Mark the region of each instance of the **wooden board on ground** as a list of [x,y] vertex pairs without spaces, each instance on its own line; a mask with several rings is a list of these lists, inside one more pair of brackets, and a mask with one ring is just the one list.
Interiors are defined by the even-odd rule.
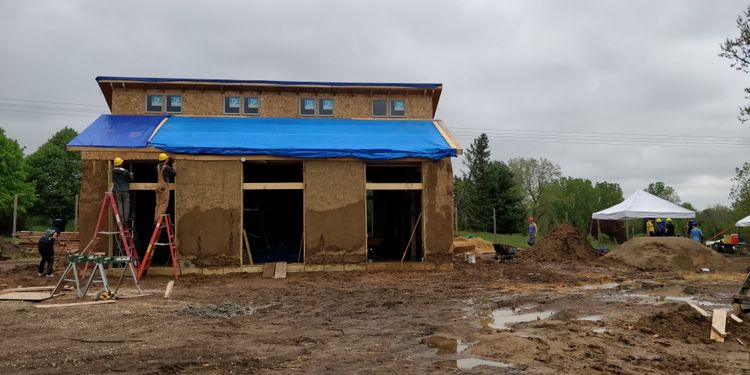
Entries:
[[262,277],[265,278],[270,278],[274,277],[275,273],[276,263],[268,263],[264,264]]
[[274,279],[285,278],[286,278],[287,268],[287,263],[285,262],[277,262],[275,266],[275,271],[273,277]]
[[92,301],[72,303],[56,304],[39,304],[34,306],[38,308],[56,308],[67,307],[84,306],[104,304],[115,303],[115,300],[105,300],[103,301]]
[[711,314],[710,314],[698,306],[692,303],[688,303],[690,306],[691,307],[704,317],[710,318],[711,316]]
[[174,280],[170,280],[167,285],[165,291],[164,295],[164,299],[168,299],[171,295],[174,285]]
[[728,335],[725,331],[726,325],[727,314],[727,310],[719,309],[713,310],[713,315],[711,327],[710,339],[714,341],[720,342],[724,342],[724,338]]
[[34,301],[42,301],[48,299],[52,297],[50,292],[38,292],[29,291],[25,292],[14,292],[2,294],[0,296],[0,300],[11,300]]
[[53,286],[45,286],[27,287],[23,287],[13,288],[7,289],[0,291],[0,293],[19,292],[45,291],[51,291],[55,288],[54,284]]
[[742,323],[744,321],[736,315],[735,314],[731,314],[730,317],[733,320],[738,323]]

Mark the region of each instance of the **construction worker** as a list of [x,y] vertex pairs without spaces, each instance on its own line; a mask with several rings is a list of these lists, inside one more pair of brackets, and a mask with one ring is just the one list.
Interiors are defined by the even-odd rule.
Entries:
[[537,232],[538,232],[538,227],[533,217],[529,216],[528,219],[528,235],[529,235],[527,243],[530,246],[534,245]]
[[675,225],[672,223],[672,219],[671,218],[667,218],[666,221],[666,236],[669,237],[674,237],[675,235]]
[[[38,269],[38,276],[54,277],[53,269],[54,261],[54,244],[56,239],[58,239],[63,227],[63,223],[62,219],[57,218],[52,221],[52,225],[42,235],[38,243],[38,250],[41,256],[41,260]],[[63,246],[65,245],[61,242]]]
[[689,237],[690,237],[692,229],[696,224],[696,222],[694,218],[690,220],[687,225],[687,229],[686,236]]
[[174,168],[174,163],[170,163],[170,159],[164,152],[158,155],[159,164],[157,166],[156,206],[154,220],[155,225],[158,221],[160,216],[166,213],[169,203],[170,190],[169,189],[169,184],[176,175],[176,172]]
[[699,226],[697,222],[694,222],[694,224],[691,229],[689,235],[690,235],[690,239],[698,242],[701,243],[703,242],[703,233]]
[[656,220],[655,233],[656,236],[661,237],[665,236],[666,230],[665,222],[662,221],[661,218],[657,218]]
[[652,237],[654,236],[654,225],[651,219],[647,219],[646,222],[646,228],[647,236]]
[[122,167],[124,161],[120,157],[116,157],[113,162],[114,167],[112,171],[113,181],[113,191],[118,210],[123,221],[123,222],[127,222],[130,212],[130,190],[129,185],[134,177],[133,173]]

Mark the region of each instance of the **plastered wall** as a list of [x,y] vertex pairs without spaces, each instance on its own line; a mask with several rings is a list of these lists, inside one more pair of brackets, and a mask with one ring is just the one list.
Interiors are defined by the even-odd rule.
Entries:
[[372,118],[372,112],[371,99],[376,98],[382,99],[389,98],[406,100],[406,113],[405,118],[418,119],[432,119],[432,98],[428,95],[413,94],[409,95],[373,96],[361,94],[341,94],[289,93],[268,92],[208,91],[203,92],[196,90],[149,90],[114,88],[112,99],[112,114],[145,114],[146,94],[156,94],[167,95],[174,94],[183,96],[183,115],[218,116],[224,116],[224,96],[261,96],[260,116],[267,117],[310,117],[299,115],[299,97],[333,98],[335,102],[334,107],[334,118]]
[[366,262],[366,208],[364,178],[364,163],[359,161],[344,162],[334,161],[306,161],[304,165],[305,179],[305,263],[312,264],[361,263]]
[[177,231],[178,243],[183,260],[194,266],[240,266],[239,255],[241,239],[242,187],[242,166],[240,161],[202,161],[180,160],[175,166],[177,171],[175,209],[177,217]]
[[425,249],[426,257],[429,262],[440,263],[451,263],[451,249],[453,238],[453,178],[452,167],[450,157],[437,161],[426,161],[422,163],[423,179]]
[[[81,250],[90,242],[93,236],[100,209],[101,202],[108,187],[108,179],[109,169],[107,160],[89,160],[83,159],[81,166],[81,187],[79,201],[79,226]],[[100,251],[105,248],[107,241],[103,240],[95,251]],[[105,220],[102,230],[107,230],[106,222]]]

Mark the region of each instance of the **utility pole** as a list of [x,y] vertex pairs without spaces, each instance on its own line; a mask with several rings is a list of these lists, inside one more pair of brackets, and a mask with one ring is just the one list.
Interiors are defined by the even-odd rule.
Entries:
[[18,193],[14,194],[13,207],[13,215],[12,230],[12,234],[13,238],[15,238],[17,230],[17,215],[18,197]]

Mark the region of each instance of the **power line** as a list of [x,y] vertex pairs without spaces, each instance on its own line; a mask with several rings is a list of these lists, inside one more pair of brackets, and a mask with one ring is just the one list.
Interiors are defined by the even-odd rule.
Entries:
[[[588,131],[584,132],[580,131],[560,130],[529,129],[525,128],[521,129],[517,128],[497,129],[476,128],[470,127],[455,127],[451,126],[450,129],[461,129],[479,131],[486,133],[518,132],[547,133],[551,133],[555,134],[564,133],[587,135],[592,134],[608,136],[630,136],[653,137],[674,137],[674,134],[653,134],[631,133],[602,132]],[[704,135],[695,135],[702,137],[722,138],[729,139],[736,139],[736,137],[728,136]]]
[[0,112],[10,111],[15,112],[33,113],[38,114],[44,114],[64,116],[83,117],[98,117],[98,115],[93,114],[89,114],[79,113],[81,114],[67,113],[48,112],[42,111],[35,111],[19,109],[14,109],[0,108]]
[[27,99],[0,97],[0,100],[6,101],[27,102],[31,102],[49,104],[69,105],[78,106],[84,106],[101,108],[105,108],[107,107],[102,105],[88,104],[76,103],[66,102],[46,101],[42,100],[28,99]]

